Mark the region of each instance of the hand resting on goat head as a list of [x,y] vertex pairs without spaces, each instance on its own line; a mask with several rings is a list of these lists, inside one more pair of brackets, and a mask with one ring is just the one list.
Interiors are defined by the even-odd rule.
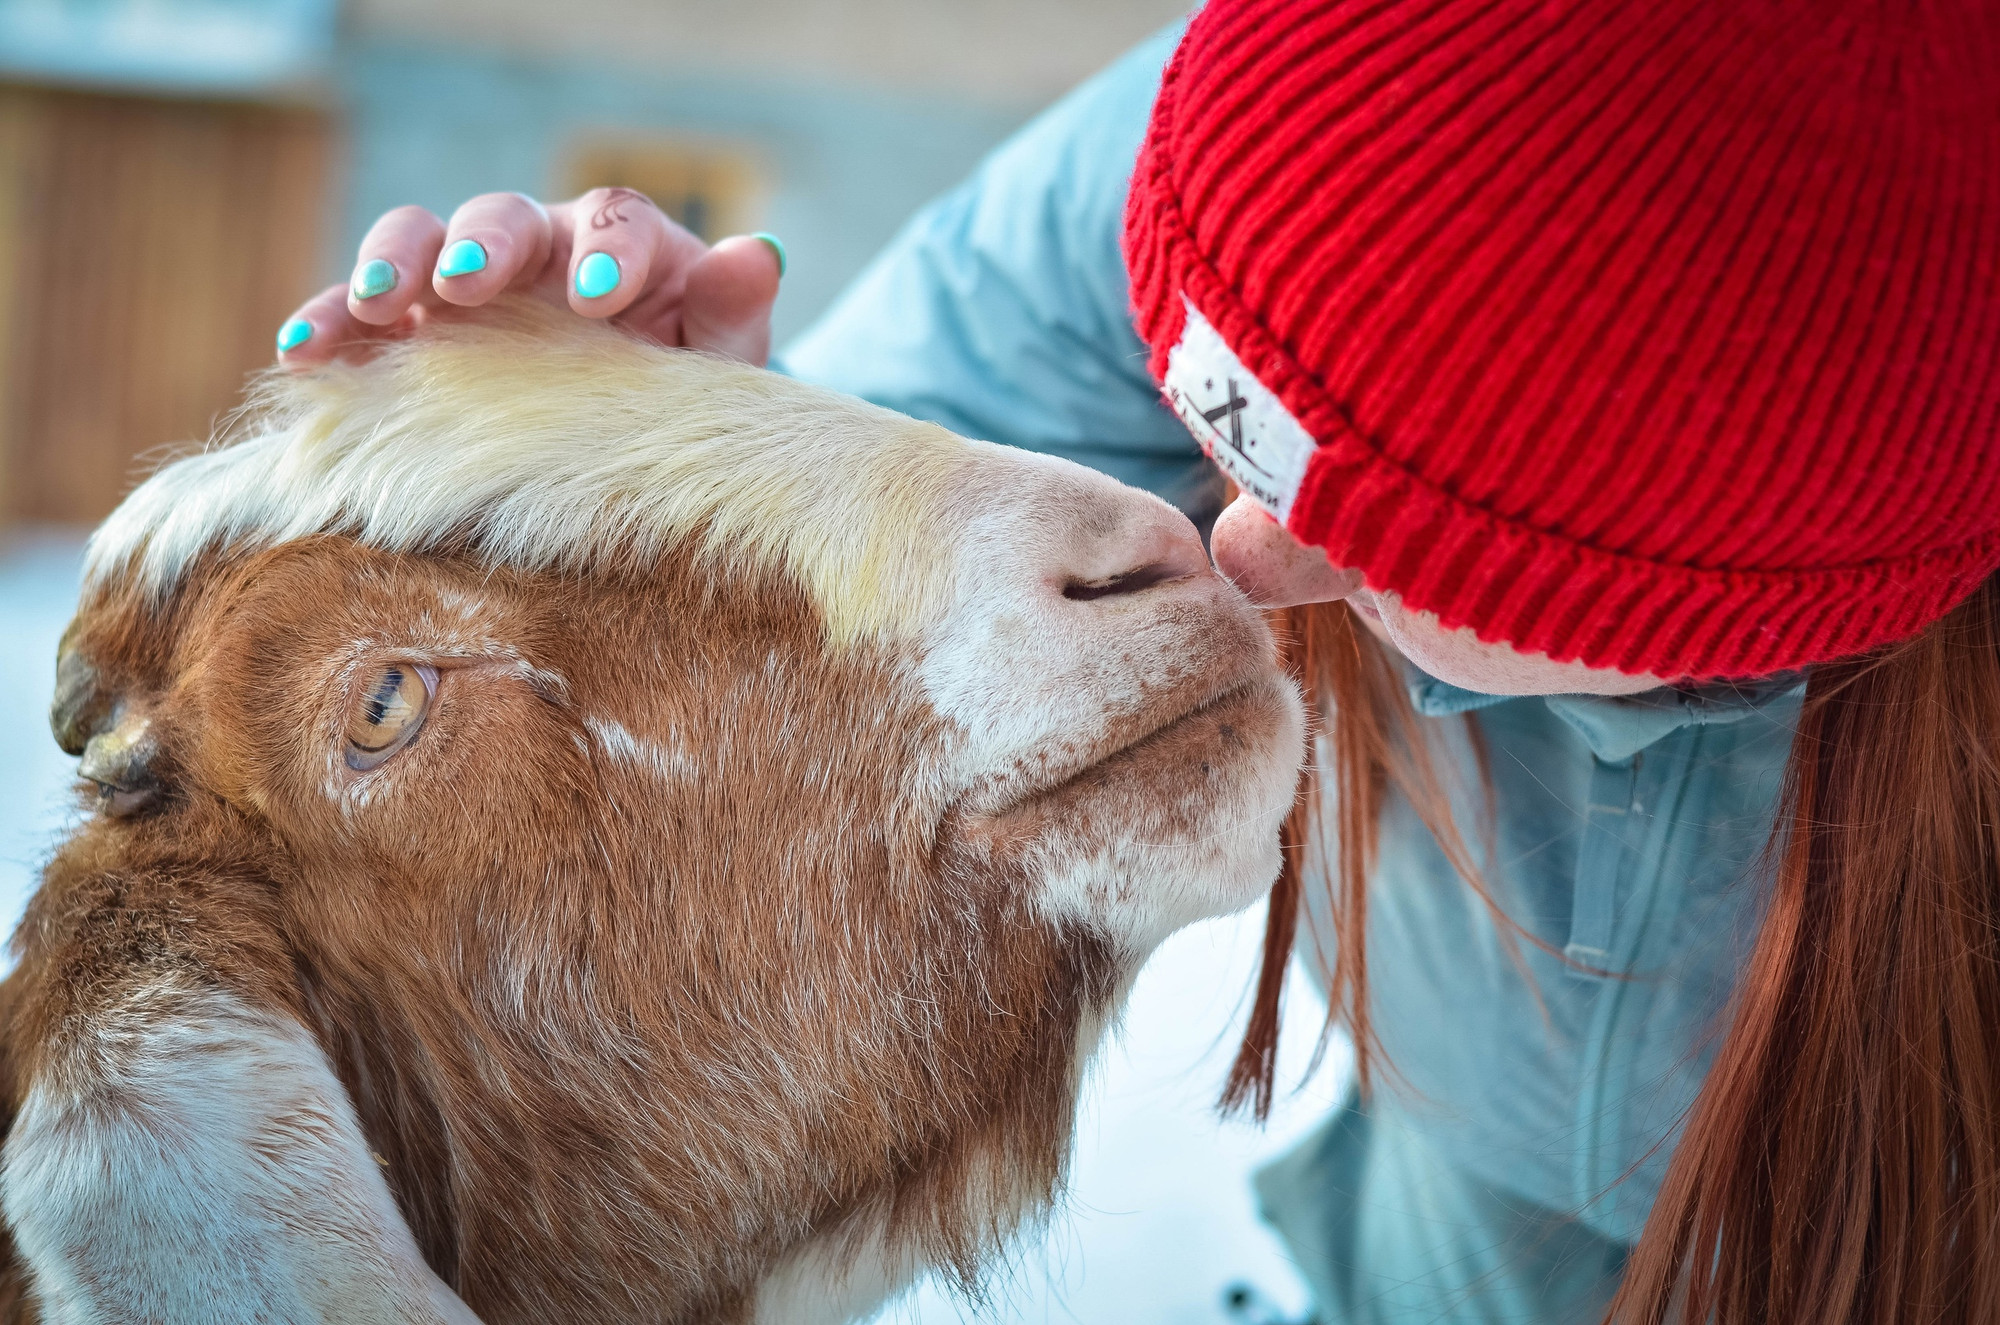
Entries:
[[931,1266],[968,1278],[1058,1191],[1081,1066],[1146,954],[1174,927],[1246,904],[1270,883],[1301,749],[1301,711],[1257,613],[1210,569],[1194,530],[1168,506],[1070,464],[978,443],[764,372],[522,312],[500,327],[438,327],[366,364],[268,384],[232,443],[169,465],[135,491],[92,541],[79,613],[64,641],[54,725],[88,781],[92,811],[51,862],[16,940],[20,964],[0,990],[8,1318],[57,1322],[784,1322],[852,1319]]

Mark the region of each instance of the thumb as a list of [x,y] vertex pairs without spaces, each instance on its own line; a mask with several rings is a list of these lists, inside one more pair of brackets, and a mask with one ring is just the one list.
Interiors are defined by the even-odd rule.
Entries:
[[722,239],[689,269],[683,299],[683,336],[686,344],[762,366],[769,355],[771,312],[785,267],[784,249],[773,236],[747,235]]

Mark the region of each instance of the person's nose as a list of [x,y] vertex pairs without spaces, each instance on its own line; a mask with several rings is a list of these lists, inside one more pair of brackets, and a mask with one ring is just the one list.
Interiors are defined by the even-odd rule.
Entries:
[[1333,566],[1322,549],[1301,544],[1249,496],[1239,496],[1217,520],[1210,539],[1216,567],[1260,607],[1277,608],[1345,598],[1365,586],[1361,572]]

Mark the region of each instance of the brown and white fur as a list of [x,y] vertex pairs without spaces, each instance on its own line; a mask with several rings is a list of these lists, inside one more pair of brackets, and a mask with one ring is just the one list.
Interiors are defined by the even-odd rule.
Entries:
[[[1168,506],[1069,464],[979,443],[764,372],[519,314],[507,328],[437,328],[365,365],[270,385],[233,444],[176,462],[142,485],[97,534],[62,661],[56,729],[82,762],[97,809],[57,854],[16,938],[20,966],[0,990],[7,1132],[0,1195],[13,1243],[4,1314],[53,1322],[803,1322],[853,1319],[931,1266],[967,1277],[1058,1189],[1080,1070],[1140,962],[1175,927],[1246,904],[1270,883],[1301,744],[1301,712],[1257,614],[1210,569],[1192,527]],[[349,767],[345,731],[386,665],[435,668],[436,687],[417,737],[376,769]]]

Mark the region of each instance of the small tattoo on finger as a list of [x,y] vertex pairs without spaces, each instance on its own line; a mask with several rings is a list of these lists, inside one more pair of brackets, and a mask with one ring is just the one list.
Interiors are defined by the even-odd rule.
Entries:
[[603,204],[592,215],[590,223],[593,230],[605,229],[616,223],[623,223],[628,219],[623,210],[626,204],[634,202],[650,207],[655,205],[650,198],[636,190],[621,186],[608,188]]

